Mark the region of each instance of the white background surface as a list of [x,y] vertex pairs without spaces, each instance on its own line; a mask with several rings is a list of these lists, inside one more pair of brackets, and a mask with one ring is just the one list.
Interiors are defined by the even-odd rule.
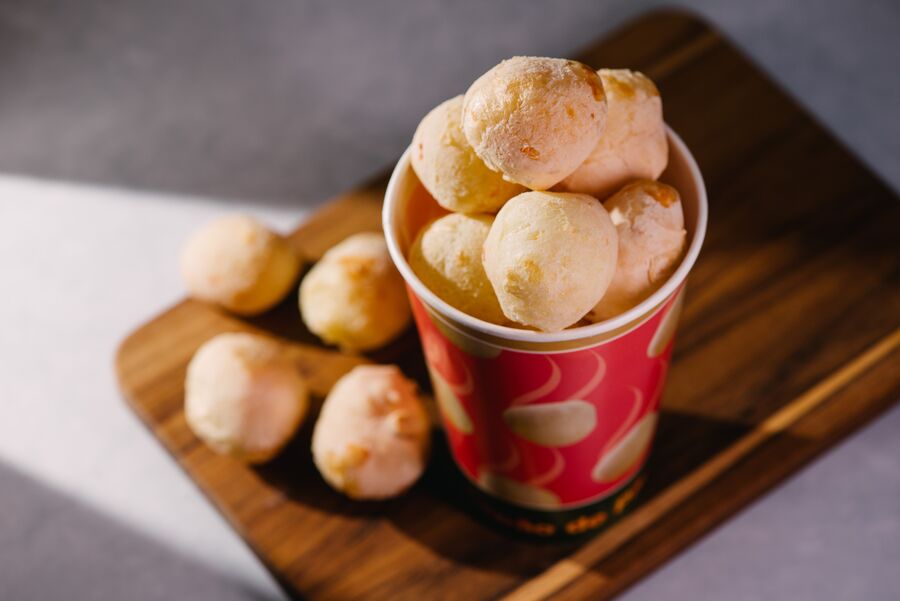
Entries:
[[296,222],[302,211],[254,207],[249,203],[224,206],[200,199],[176,198],[3,176],[0,180],[0,220],[4,233],[0,240],[5,292],[0,297],[0,311],[8,325],[0,341],[0,354],[3,358],[5,419],[0,419],[0,459],[21,471],[171,547],[175,547],[222,572],[273,590],[265,571],[126,406],[118,393],[112,365],[117,344],[131,329],[183,295],[176,266],[181,245],[188,234],[203,223],[228,211],[249,210],[280,230]]
[[[40,35],[44,17],[33,4],[0,3],[0,22],[16,33],[35,33],[28,41],[48,64],[0,92],[0,168],[11,174],[0,177],[0,360],[0,393],[0,599],[115,599],[200,598],[278,598],[277,588],[255,559],[127,409],[116,389],[112,367],[115,346],[129,330],[182,295],[175,262],[186,234],[213,217],[240,209],[287,230],[322,199],[385,165],[402,150],[421,114],[498,58],[518,52],[565,54],[638,10],[636,4],[572,2],[551,19],[533,5],[503,14],[501,4],[481,10],[475,23],[463,12],[425,1],[390,17],[334,3],[278,25],[272,17],[272,39],[286,44],[299,36],[314,60],[298,60],[294,76],[318,92],[286,127],[297,136],[254,146],[247,131],[263,117],[248,113],[234,141],[226,134],[219,150],[195,149],[198,163],[189,164],[179,138],[152,139],[154,113],[129,115],[130,96],[108,97],[108,87],[70,84],[75,97],[41,92],[47,87],[68,85],[55,74],[81,67],[91,77],[116,56],[102,44],[125,43],[98,35],[97,49],[73,35]],[[625,595],[626,599],[894,599],[900,587],[900,411],[895,410],[721,528]],[[787,3],[768,0],[749,3],[704,3],[702,8],[896,187],[900,186],[900,83],[898,79],[900,12],[894,2]],[[391,40],[434,23],[429,49],[418,53],[395,49]],[[143,141],[158,146],[119,158],[129,141],[115,121],[118,108]],[[315,139],[318,145],[278,162],[264,154],[274,147]],[[173,189],[209,195],[208,199],[121,190],[115,186]],[[213,128],[203,109],[184,115],[170,102],[168,113]],[[85,46],[86,62],[69,66],[68,44]],[[21,69],[22,54],[6,54],[0,73]],[[79,118],[88,100],[106,103],[86,123]],[[76,571],[42,572],[41,565],[69,565],[84,553]],[[374,84],[380,76],[410,93],[399,95]],[[228,20],[241,32],[247,15],[235,11]],[[135,64],[152,64],[152,49],[143,48]],[[59,177],[101,182],[101,186],[58,182]],[[393,62],[350,63],[365,54]],[[207,18],[198,7],[184,27]],[[173,90],[191,87],[188,78],[172,82]],[[511,25],[485,38],[503,18]],[[82,537],[96,535],[102,544],[87,544]],[[210,88],[208,69],[200,84]]]

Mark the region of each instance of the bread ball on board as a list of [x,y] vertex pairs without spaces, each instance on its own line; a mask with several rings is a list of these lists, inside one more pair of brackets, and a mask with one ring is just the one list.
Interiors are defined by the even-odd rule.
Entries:
[[365,365],[354,368],[337,382],[325,400],[313,433],[312,451],[315,464],[325,480],[338,491],[357,499],[384,499],[398,495],[412,485],[425,470],[430,442],[430,423],[424,406],[416,391],[415,384],[406,378],[395,365]]
[[254,219],[244,215],[234,215],[218,219],[208,224],[194,234],[185,246],[181,260],[181,273],[190,295],[194,298],[218,304],[231,311],[243,315],[254,315],[269,309],[283,299],[292,288],[301,266],[301,260],[285,239]]
[[411,312],[403,279],[391,261],[382,233],[367,232],[350,236],[326,252],[321,259],[306,275],[301,282],[299,300],[302,319],[309,330],[327,342],[349,351],[365,351],[380,347],[396,338],[411,322]]
[[264,462],[275,456],[294,434],[305,416],[309,405],[307,387],[293,363],[285,354],[280,344],[263,336],[241,333],[225,333],[214,337],[200,347],[189,363],[185,384],[185,413],[187,422],[192,431],[215,451],[252,463]]

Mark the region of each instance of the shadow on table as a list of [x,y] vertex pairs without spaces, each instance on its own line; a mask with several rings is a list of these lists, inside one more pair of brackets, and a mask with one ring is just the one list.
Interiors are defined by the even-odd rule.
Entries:
[[37,482],[8,466],[0,465],[0,598],[21,601],[44,601],[56,599],[91,599],[95,601],[168,601],[172,599],[186,599],[218,601],[274,601],[280,598],[252,588],[232,577],[219,573],[133,530],[127,526]]
[[[320,511],[389,522],[400,531],[448,559],[483,570],[513,574],[523,578],[535,575],[584,544],[585,539],[553,542],[524,539],[490,521],[476,505],[468,492],[470,486],[453,464],[441,430],[435,430],[431,463],[423,479],[406,495],[390,501],[362,503],[350,500],[330,489],[318,475],[311,459],[310,446],[313,417],[306,422],[303,430],[277,459],[256,470],[267,482],[281,490],[295,502],[314,507]],[[647,483],[635,506],[646,503],[748,431],[746,426],[684,413],[663,411],[653,457],[649,465]]]

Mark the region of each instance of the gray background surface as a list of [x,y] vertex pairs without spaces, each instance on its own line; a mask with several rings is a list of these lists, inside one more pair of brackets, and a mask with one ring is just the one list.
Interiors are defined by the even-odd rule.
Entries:
[[[109,1],[0,0],[0,173],[0,313],[5,320],[0,349],[4,417],[0,421],[0,599],[278,599],[276,586],[238,539],[122,405],[110,370],[115,345],[128,329],[181,294],[174,266],[180,244],[193,227],[226,211],[248,210],[285,229],[322,201],[385,167],[402,151],[421,115],[500,59],[513,54],[566,55],[655,3],[649,2],[560,1],[556,2],[291,2],[284,0]],[[627,599],[896,599],[900,581],[900,409],[895,409],[623,595]],[[900,35],[900,2],[792,2],[698,2],[693,8],[717,24],[893,186],[900,189]]]

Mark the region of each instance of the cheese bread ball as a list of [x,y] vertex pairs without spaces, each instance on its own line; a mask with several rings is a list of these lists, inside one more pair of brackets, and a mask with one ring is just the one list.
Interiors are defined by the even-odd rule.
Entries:
[[325,400],[312,436],[312,452],[315,464],[325,480],[338,491],[357,499],[382,499],[398,495],[412,485],[425,470],[430,442],[430,425],[424,405],[416,392],[415,384],[406,378],[395,365],[366,365],[356,367],[337,382]]
[[605,129],[599,143],[592,151],[583,164],[556,186],[558,190],[586,193],[604,199],[629,182],[635,179],[657,179],[668,163],[668,147],[660,95],[654,83],[641,73],[627,70],[603,70],[599,71],[607,98],[608,112]]
[[600,202],[589,195],[565,193],[526,192],[510,200],[497,215],[484,245],[484,266],[505,315],[513,321],[548,332],[558,331],[577,322],[600,300],[612,279],[616,264],[617,236],[615,227]]
[[488,168],[467,141],[462,130],[461,123],[463,95],[444,101],[423,118],[414,134],[411,153],[411,165],[421,182],[440,205],[448,210],[467,213],[495,212],[510,198],[523,191],[523,187],[503,179],[502,175]]
[[265,337],[241,333],[225,333],[212,338],[200,347],[189,363],[185,384],[185,411],[187,422],[194,434],[217,452],[230,455],[250,463],[264,462],[276,455],[296,431],[308,409],[308,392],[306,384],[279,344]]
[[181,257],[181,273],[190,295],[194,298],[218,304],[233,312],[244,315],[253,315],[263,312],[281,301],[291,289],[301,266],[300,259],[285,239],[249,216],[235,215],[221,218],[205,226],[189,239]]
[[502,323],[506,321],[494,291],[485,273],[482,261],[483,246],[493,221],[493,217],[482,215],[451,214],[435,220],[421,230],[410,251],[409,260],[410,266],[422,282],[434,293],[449,304],[474,317],[493,323]]
[[501,172],[507,180],[538,190],[548,189],[576,170],[600,141],[606,117],[606,101],[603,86],[597,73],[581,63],[569,60],[531,57],[515,57],[504,61],[477,79],[466,92],[463,107],[463,132],[477,154],[491,169]]
[[299,300],[302,318],[309,330],[327,342],[348,351],[366,351],[382,346],[399,335],[408,325],[412,317],[403,280],[391,261],[383,234],[368,232],[351,236],[327,251],[322,258],[306,275],[301,282]]
[[615,274],[605,294],[587,317],[594,322],[609,318],[624,312],[647,298],[667,280],[677,267],[686,244],[686,234],[681,203],[677,190],[663,183],[647,180],[640,180],[625,187],[607,200],[604,204],[618,232],[618,256]]

